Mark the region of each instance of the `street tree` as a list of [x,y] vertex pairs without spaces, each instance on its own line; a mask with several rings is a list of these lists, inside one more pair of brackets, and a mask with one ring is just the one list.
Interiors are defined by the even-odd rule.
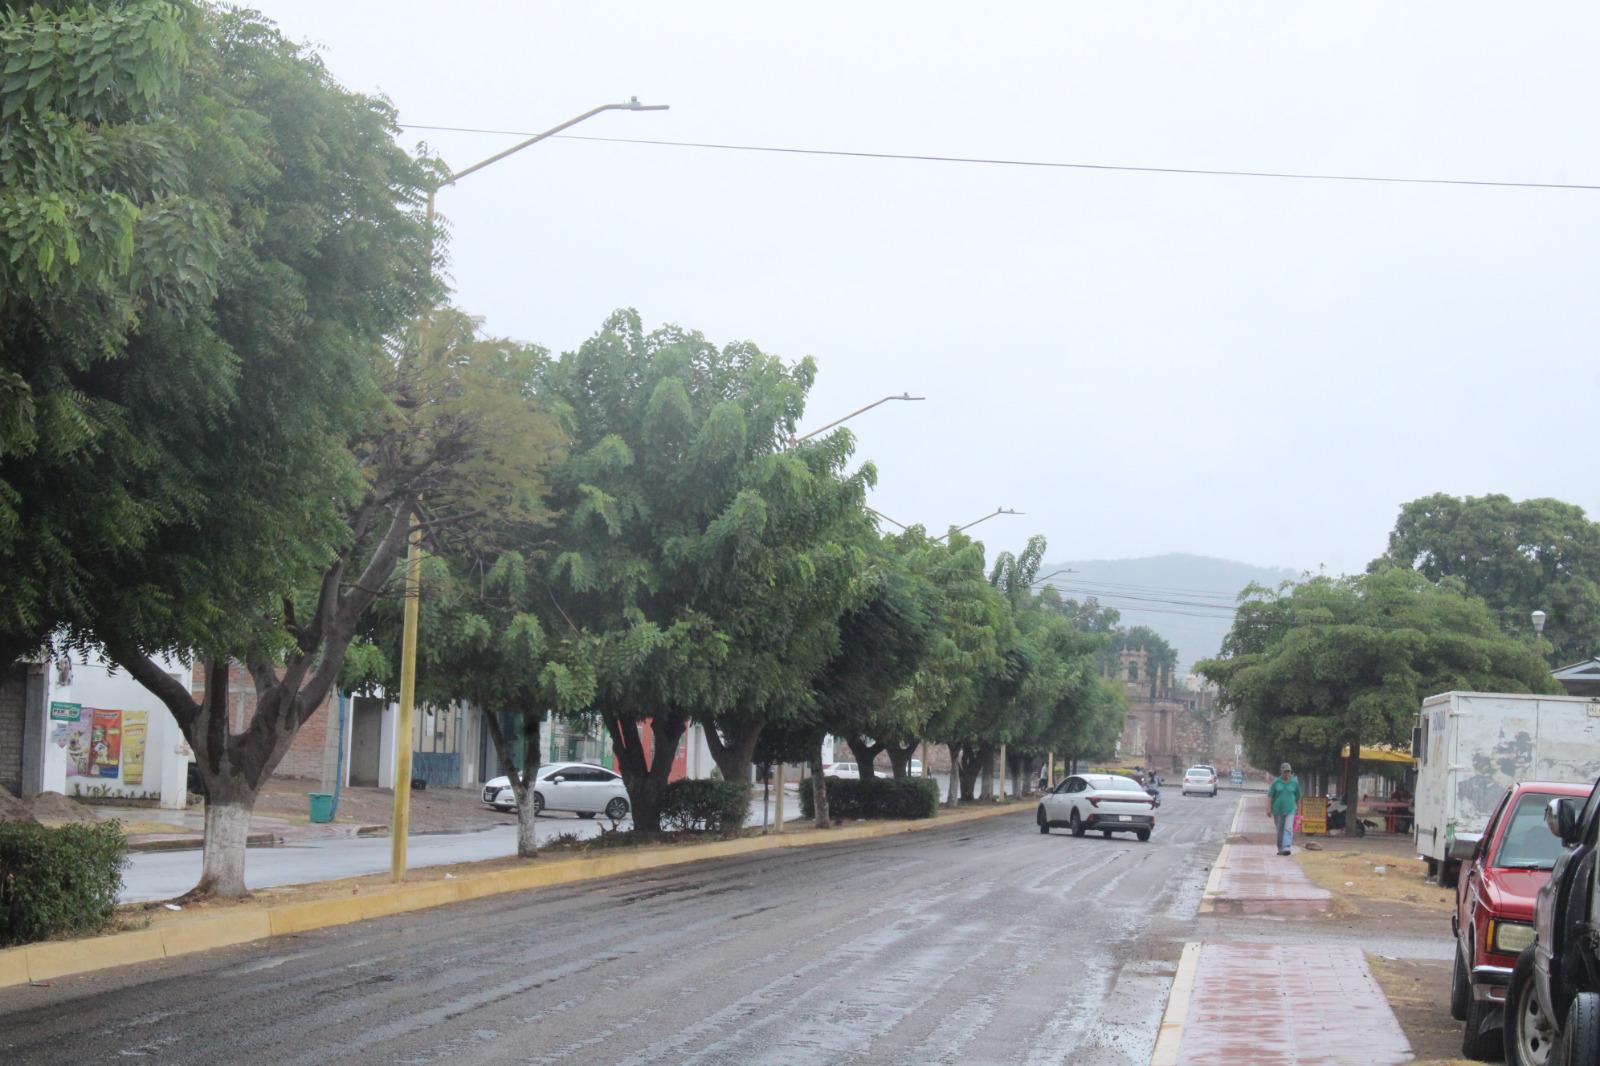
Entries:
[[1529,645],[1501,633],[1483,602],[1469,595],[1452,579],[1437,584],[1406,568],[1386,566],[1365,574],[1338,578],[1320,576],[1273,590],[1250,587],[1218,657],[1197,663],[1197,670],[1218,685],[1219,705],[1234,715],[1252,763],[1269,766],[1286,757],[1305,767],[1336,766],[1341,748],[1349,746],[1343,791],[1354,793],[1362,745],[1404,744],[1423,698],[1452,689],[1507,692],[1546,692],[1555,689],[1545,666]]
[[[550,535],[549,562],[538,569],[551,614],[597,641],[595,710],[604,721],[640,830],[659,831],[661,798],[676,750],[690,721],[738,715],[755,679],[736,655],[752,650],[765,654],[756,626],[788,624],[769,613],[812,601],[827,604],[860,571],[859,549],[847,543],[800,544],[807,528],[831,529],[870,473],[842,474],[847,436],[789,452],[782,446],[800,415],[816,369],[809,358],[791,366],[745,342],[718,348],[699,334],[669,326],[646,334],[635,311],[616,312],[583,346],[543,365],[535,384],[572,440],[569,456],[551,475],[550,505],[560,516]],[[741,709],[757,717],[770,708],[787,715],[796,674],[774,677],[776,697]],[[826,640],[803,651],[826,662]],[[756,578],[775,582],[770,593],[760,593]]]
[[1531,612],[1542,609],[1548,616],[1543,636],[1558,664],[1600,656],[1600,524],[1590,520],[1579,506],[1548,498],[1514,501],[1503,494],[1461,498],[1437,494],[1403,504],[1384,556],[1371,565],[1375,569],[1387,563],[1412,568],[1435,582],[1450,576],[1461,580],[1469,592],[1488,603],[1504,633],[1527,639],[1532,638]]

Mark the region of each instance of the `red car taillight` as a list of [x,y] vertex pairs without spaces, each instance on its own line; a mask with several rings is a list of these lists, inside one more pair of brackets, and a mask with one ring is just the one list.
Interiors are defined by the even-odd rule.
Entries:
[[1100,797],[1089,797],[1088,801],[1092,807],[1097,807],[1101,801]]

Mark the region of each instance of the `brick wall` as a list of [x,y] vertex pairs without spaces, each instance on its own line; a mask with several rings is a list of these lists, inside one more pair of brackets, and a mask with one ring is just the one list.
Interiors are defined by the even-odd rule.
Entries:
[[0,784],[14,795],[20,795],[22,791],[22,770],[24,735],[24,716],[29,665],[16,662],[0,679]]
[[[337,697],[330,695],[296,733],[290,748],[272,776],[305,778],[322,781],[326,772],[331,786],[332,765],[336,758],[337,731],[328,725],[337,712],[329,712]],[[253,718],[256,707],[254,683],[248,672],[241,664],[232,663],[229,670],[229,722],[231,731],[240,733]],[[194,696],[197,701],[204,699],[206,677],[203,668],[197,664],[194,671]]]

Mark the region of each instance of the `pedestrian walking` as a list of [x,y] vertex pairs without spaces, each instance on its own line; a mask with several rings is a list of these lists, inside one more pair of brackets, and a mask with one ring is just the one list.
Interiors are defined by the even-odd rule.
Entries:
[[1282,762],[1278,776],[1269,787],[1269,801],[1277,832],[1278,855],[1289,855],[1291,851],[1293,823],[1301,795],[1301,785],[1294,776],[1289,762]]

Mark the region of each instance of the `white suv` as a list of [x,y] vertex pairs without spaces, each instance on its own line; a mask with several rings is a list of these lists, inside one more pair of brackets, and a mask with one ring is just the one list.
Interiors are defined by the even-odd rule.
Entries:
[[1218,782],[1215,770],[1206,766],[1193,766],[1185,772],[1181,787],[1182,794],[1186,796],[1192,793],[1206,795],[1214,798],[1218,791]]

